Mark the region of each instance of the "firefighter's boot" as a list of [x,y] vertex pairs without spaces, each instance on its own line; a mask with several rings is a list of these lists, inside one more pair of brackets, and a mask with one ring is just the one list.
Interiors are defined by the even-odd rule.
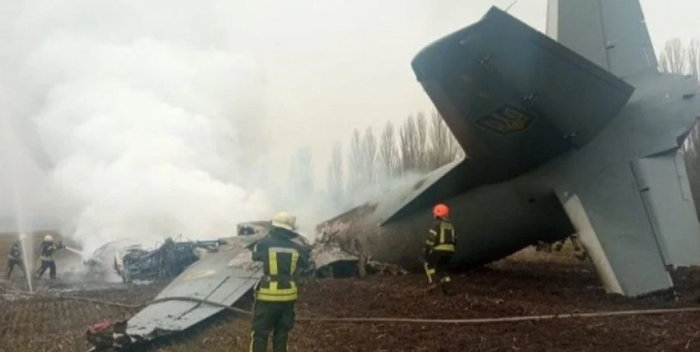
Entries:
[[453,295],[454,291],[451,278],[448,276],[441,278],[440,283],[441,289],[444,295]]

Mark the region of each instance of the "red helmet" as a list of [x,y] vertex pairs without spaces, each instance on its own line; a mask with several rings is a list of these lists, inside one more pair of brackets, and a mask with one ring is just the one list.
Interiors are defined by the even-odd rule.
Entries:
[[449,209],[447,205],[443,204],[437,204],[433,209],[433,214],[435,218],[444,218],[448,216],[449,214]]

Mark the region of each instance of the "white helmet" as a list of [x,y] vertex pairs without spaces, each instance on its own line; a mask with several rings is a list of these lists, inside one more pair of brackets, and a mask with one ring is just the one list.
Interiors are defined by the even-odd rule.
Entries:
[[50,235],[46,235],[43,240],[45,242],[53,242],[54,240],[52,236]]
[[275,227],[286,229],[290,231],[295,231],[296,223],[296,217],[288,213],[283,211],[284,212],[279,212],[274,215],[270,224]]

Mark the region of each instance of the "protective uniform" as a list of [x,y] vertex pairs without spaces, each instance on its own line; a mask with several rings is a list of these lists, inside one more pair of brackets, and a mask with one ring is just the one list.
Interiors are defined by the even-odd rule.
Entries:
[[40,255],[41,265],[36,274],[37,278],[41,278],[41,277],[48,268],[50,272],[50,278],[53,279],[56,277],[56,266],[54,260],[54,254],[56,250],[62,248],[61,243],[55,244],[52,236],[48,235],[44,237],[44,240],[40,246]]
[[309,264],[309,251],[303,246],[291,240],[299,235],[294,232],[296,217],[282,211],[273,217],[271,230],[266,237],[261,240],[253,247],[253,261],[260,261],[264,263],[264,275],[256,289],[256,299],[253,317],[253,331],[250,352],[266,352],[268,336],[272,333],[273,352],[286,352],[289,333],[293,329],[295,321],[294,305],[297,299],[297,288],[294,278],[298,268],[306,268]]
[[21,252],[20,245],[18,241],[12,245],[10,252],[8,256],[7,273],[7,279],[10,279],[13,270],[16,265],[23,271],[24,269],[22,265]]
[[443,204],[439,204],[434,207],[433,212],[435,220],[430,230],[424,247],[425,269],[428,276],[429,283],[433,284],[433,275],[437,274],[443,293],[447,294],[450,293],[451,279],[448,272],[449,265],[457,243],[455,229],[452,223],[448,218],[449,214],[449,208]]

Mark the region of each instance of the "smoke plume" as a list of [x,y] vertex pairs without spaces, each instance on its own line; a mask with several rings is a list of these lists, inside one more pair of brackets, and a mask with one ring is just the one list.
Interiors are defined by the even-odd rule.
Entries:
[[48,175],[52,211],[61,221],[64,233],[80,241],[87,253],[108,241],[127,238],[150,244],[161,238],[180,234],[189,238],[215,238],[234,234],[236,222],[269,218],[272,211],[260,189],[264,187],[251,179],[263,148],[244,148],[252,142],[265,146],[264,134],[258,132],[265,124],[265,90],[264,79],[253,57],[241,54],[223,29],[226,1],[213,1],[204,6],[196,2],[164,0],[148,1],[65,0],[60,2],[24,1],[0,5],[5,40],[0,53],[0,79],[13,89],[14,119],[31,119],[52,162]]

